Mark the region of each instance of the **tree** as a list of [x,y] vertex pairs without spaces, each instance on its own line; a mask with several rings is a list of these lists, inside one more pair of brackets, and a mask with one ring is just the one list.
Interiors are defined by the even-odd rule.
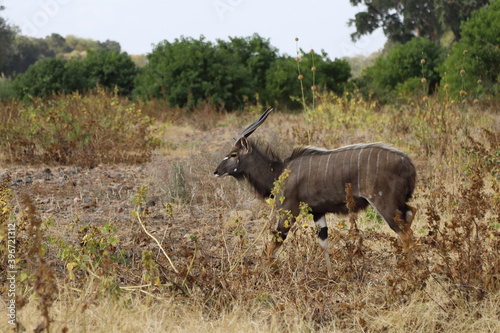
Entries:
[[103,51],[114,51],[119,55],[121,47],[119,43],[108,40],[104,42],[95,41],[90,39],[84,39],[69,35],[65,38],[58,34],[54,33],[44,38],[36,38],[19,35],[14,38],[13,50],[7,65],[4,70],[7,75],[12,75],[15,73],[24,73],[30,66],[38,61],[55,57],[62,59],[78,58],[82,59],[85,57],[88,50]]
[[[178,106],[184,106],[190,103],[191,105],[195,104],[201,100],[208,97],[208,87],[211,83],[207,81],[207,72],[208,62],[214,60],[212,43],[205,42],[203,35],[199,40],[182,37],[172,42],[164,41],[155,46],[152,53],[148,54],[148,63],[139,73],[136,79],[134,95],[139,97],[146,98],[152,97],[156,98],[167,97],[169,103]],[[166,92],[167,96],[163,96]]]
[[31,65],[40,60],[54,57],[55,53],[50,48],[49,44],[43,39],[34,38],[18,35],[15,39],[15,48],[13,53],[10,58],[6,71],[10,75],[17,73],[24,73]]
[[297,64],[294,58],[287,56],[281,56],[272,63],[266,74],[266,89],[272,104],[283,107],[290,106],[297,108],[301,106],[298,102],[293,103],[291,97],[300,95],[300,83],[298,79]]
[[[6,20],[2,17],[0,17],[0,72],[6,71],[8,63],[12,54],[14,50],[14,39],[16,35],[15,30],[11,26],[7,24]],[[0,6],[0,12],[6,8],[4,6]]]
[[241,37],[229,37],[229,42],[221,40],[217,40],[217,49],[220,51],[229,52],[236,63],[243,64],[245,68],[243,80],[249,82],[244,84],[248,90],[244,92],[246,101],[252,102],[256,102],[256,93],[262,102],[269,102],[269,97],[265,88],[266,84],[266,72],[277,58],[278,51],[275,47],[271,46],[269,39],[265,39],[256,34],[252,36],[243,38]]
[[[442,87],[446,84],[457,97],[462,90],[469,94],[473,91],[480,88],[492,91],[499,88],[500,84],[500,0],[493,0],[490,5],[472,13],[471,17],[466,21],[462,23],[461,30],[462,39],[453,45],[451,54],[447,58],[441,69],[443,78],[441,82]],[[446,78],[444,74],[446,71]]]
[[457,28],[462,20],[466,19],[474,9],[480,8],[487,4],[490,0],[458,0],[454,1],[432,0],[350,0],[351,4],[355,7],[363,3],[367,9],[356,14],[354,19],[350,19],[348,24],[355,27],[356,31],[351,36],[354,41],[365,35],[370,34],[378,28],[382,28],[389,40],[393,42],[405,43],[413,37],[426,37],[435,42],[439,41],[444,32],[451,30],[454,33],[456,41],[461,37]]
[[121,51],[121,46],[118,42],[107,39],[105,42],[97,42],[98,47],[100,50],[109,51],[115,51],[118,55]]
[[72,35],[68,35],[67,37],[66,35],[66,41],[67,45],[72,49],[70,50],[84,51],[88,49],[92,49],[96,50],[99,49],[98,42],[92,39],[80,38],[76,36]]
[[450,0],[448,1],[437,1],[436,6],[438,12],[440,16],[440,20],[444,26],[449,28],[453,33],[455,41],[459,41],[461,37],[461,23],[467,20],[471,15],[473,11],[481,8],[489,4],[491,0]]
[[49,36],[45,37],[45,40],[49,48],[55,55],[55,56],[59,56],[66,53],[71,52],[72,50],[66,42],[66,39],[60,35],[56,33],[53,33]]

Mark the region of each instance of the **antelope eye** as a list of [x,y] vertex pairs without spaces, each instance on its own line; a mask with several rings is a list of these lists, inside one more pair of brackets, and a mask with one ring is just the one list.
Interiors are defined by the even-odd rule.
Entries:
[[237,155],[237,153],[233,153],[229,156],[234,157],[238,156]]

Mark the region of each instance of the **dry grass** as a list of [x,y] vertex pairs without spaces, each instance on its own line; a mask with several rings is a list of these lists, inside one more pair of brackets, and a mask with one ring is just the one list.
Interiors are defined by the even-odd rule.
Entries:
[[[303,115],[273,114],[257,133],[282,154],[289,152],[293,144],[308,143],[331,148],[345,144],[382,140],[406,151],[414,160],[418,170],[417,188],[411,205],[419,207],[413,226],[416,240],[416,262],[408,262],[402,255],[401,242],[372,209],[356,217],[357,233],[350,226],[349,217],[332,215],[327,218],[330,229],[330,251],[335,274],[328,280],[323,254],[317,243],[314,227],[295,224],[273,264],[260,257],[275,225],[269,205],[257,199],[249,186],[229,178],[215,179],[212,171],[227,151],[234,137],[254,116],[223,115],[206,105],[202,118],[178,110],[162,120],[164,143],[143,167],[128,171],[134,177],[115,178],[114,173],[128,174],[122,165],[99,165],[81,178],[68,178],[65,188],[42,183],[12,187],[14,195],[8,202],[19,223],[17,239],[19,246],[32,246],[26,226],[41,217],[41,241],[49,245],[42,258],[56,278],[58,290],[53,303],[37,306],[44,290],[34,289],[39,264],[33,264],[19,252],[19,270],[28,277],[18,285],[18,293],[28,303],[18,311],[18,321],[30,332],[44,321],[41,310],[48,310],[51,331],[106,332],[225,331],[433,332],[500,331],[500,273],[499,118],[493,105],[454,105],[447,107],[431,99],[429,104],[414,103],[397,108],[382,109],[358,100],[325,95],[319,97],[316,108]],[[95,198],[95,206],[64,205],[63,197],[75,198],[79,192],[81,198]],[[24,192],[34,196],[34,205],[23,204],[20,199]],[[61,204],[59,209],[47,210],[46,198]],[[24,215],[24,208],[33,206],[39,210],[35,215]],[[140,227],[138,217],[160,246]],[[0,330],[10,329],[6,321],[0,321]]]

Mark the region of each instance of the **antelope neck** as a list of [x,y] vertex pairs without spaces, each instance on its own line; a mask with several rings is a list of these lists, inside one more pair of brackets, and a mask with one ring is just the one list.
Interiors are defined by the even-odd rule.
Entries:
[[254,146],[251,158],[252,162],[247,164],[248,168],[242,169],[242,174],[245,179],[247,179],[252,186],[261,197],[266,198],[270,196],[275,180],[278,179],[284,168],[284,163],[279,160],[275,160],[267,156]]

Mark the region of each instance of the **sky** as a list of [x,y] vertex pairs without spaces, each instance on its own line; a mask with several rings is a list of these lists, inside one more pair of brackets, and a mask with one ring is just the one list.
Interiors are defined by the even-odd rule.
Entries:
[[12,25],[18,25],[23,35],[42,38],[53,33],[57,33],[63,36],[72,35],[101,41],[112,40],[120,43],[122,50],[130,54],[146,54],[152,52],[154,45],[165,40],[171,42],[182,36],[198,39],[202,34],[209,42],[218,39],[228,40],[228,37],[246,37],[256,33],[267,40],[283,54],[296,55],[296,46],[295,37],[299,38],[298,46],[305,51],[313,49],[317,52],[323,49],[331,59],[359,55],[368,55],[382,48],[386,40],[381,30],[364,37],[356,43],[352,43],[350,35],[355,30],[347,25],[349,19],[363,9],[351,6],[348,0],[175,0],[0,0],[0,4],[6,8],[0,14]]

